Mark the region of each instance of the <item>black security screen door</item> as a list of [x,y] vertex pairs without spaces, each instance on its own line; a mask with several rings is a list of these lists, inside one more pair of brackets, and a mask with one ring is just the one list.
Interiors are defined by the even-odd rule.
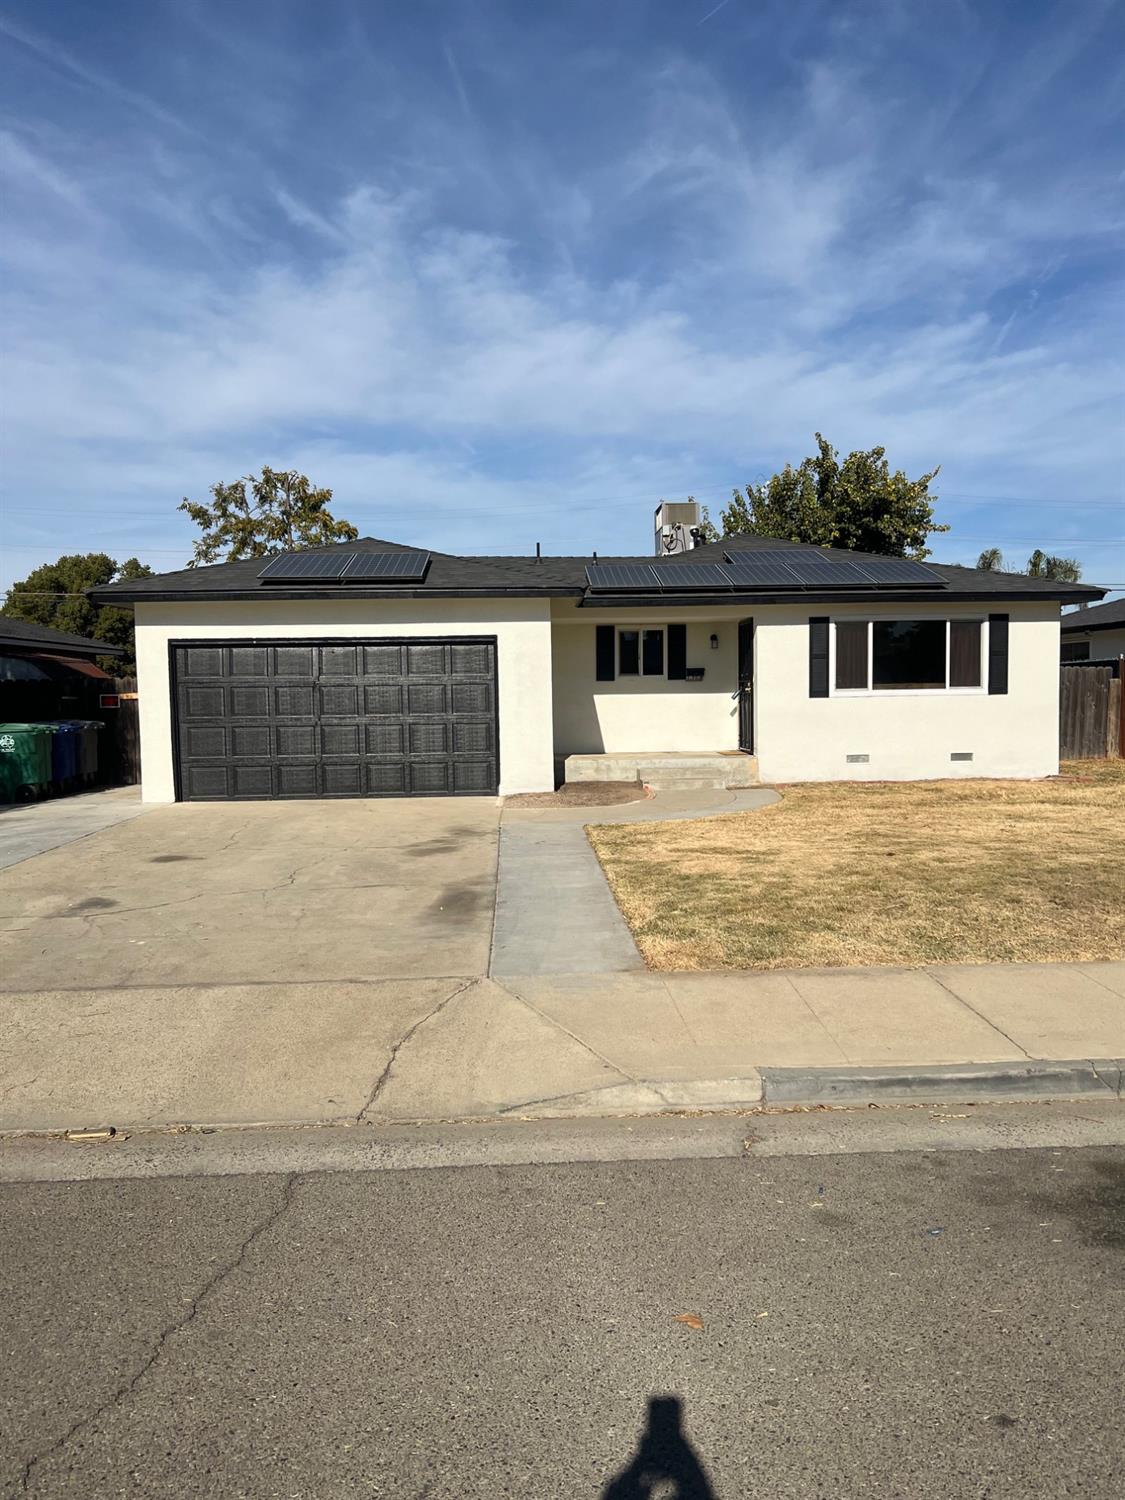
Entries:
[[498,791],[496,648],[495,640],[411,639],[337,642],[273,641],[184,644],[173,648],[178,796],[183,800],[203,800],[489,794]]
[[746,752],[753,752],[753,709],[752,694],[753,672],[753,619],[740,621],[738,627],[738,693],[739,715],[739,748]]

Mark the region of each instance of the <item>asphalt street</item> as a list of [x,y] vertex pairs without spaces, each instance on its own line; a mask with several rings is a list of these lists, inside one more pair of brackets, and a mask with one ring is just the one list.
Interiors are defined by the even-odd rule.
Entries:
[[989,1497],[1118,1496],[1124,1467],[1122,1364],[1125,1292],[1125,1150],[1114,1146],[1012,1145],[1010,1149],[918,1149],[916,1113],[901,1142],[857,1139],[845,1150],[757,1154],[745,1120],[740,1151],[707,1150],[708,1126],[684,1120],[682,1150],[647,1159],[359,1169],[339,1155],[330,1169],[165,1172],[158,1142],[137,1174],[51,1181],[47,1171],[0,1185],[3,1494],[48,1497],[405,1497],[432,1500],[508,1497],[769,1497]]

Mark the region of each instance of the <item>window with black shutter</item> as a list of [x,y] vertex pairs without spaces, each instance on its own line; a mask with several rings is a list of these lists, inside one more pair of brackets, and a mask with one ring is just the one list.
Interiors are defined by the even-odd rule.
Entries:
[[1008,691],[1009,616],[1005,614],[990,614],[989,619],[989,651],[988,694],[993,695],[1005,695]]
[[809,697],[829,697],[829,628],[830,622],[828,617],[809,617]]
[[596,630],[596,681],[614,681],[616,674],[616,631],[614,625],[597,625]]

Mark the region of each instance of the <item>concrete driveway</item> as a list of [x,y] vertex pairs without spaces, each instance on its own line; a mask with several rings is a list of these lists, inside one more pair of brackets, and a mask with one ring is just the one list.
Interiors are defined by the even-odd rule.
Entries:
[[144,815],[0,872],[3,990],[100,989],[131,986],[363,981],[393,977],[476,975],[487,970],[493,914],[499,808],[491,799],[406,799],[315,803],[188,804],[150,809]]
[[425,799],[320,803],[191,804],[160,808],[0,871],[0,1129],[68,1128],[104,1121],[133,1124],[358,1118],[401,1044],[419,1024],[487,972],[495,901],[499,808],[493,799]]

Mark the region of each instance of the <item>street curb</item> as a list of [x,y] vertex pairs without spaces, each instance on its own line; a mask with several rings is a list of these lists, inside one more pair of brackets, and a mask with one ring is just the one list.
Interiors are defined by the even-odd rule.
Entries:
[[1095,1095],[1122,1098],[1125,1090],[1125,1059],[1034,1062],[1023,1064],[972,1063],[945,1065],[839,1068],[762,1067],[763,1104],[855,1103],[900,1100],[1052,1099]]

